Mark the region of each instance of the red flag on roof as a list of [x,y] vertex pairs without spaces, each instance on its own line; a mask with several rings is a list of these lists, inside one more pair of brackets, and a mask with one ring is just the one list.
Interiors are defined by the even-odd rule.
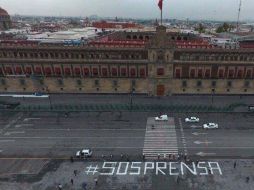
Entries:
[[158,5],[160,9],[161,10],[162,10],[163,4],[163,0],[159,0]]

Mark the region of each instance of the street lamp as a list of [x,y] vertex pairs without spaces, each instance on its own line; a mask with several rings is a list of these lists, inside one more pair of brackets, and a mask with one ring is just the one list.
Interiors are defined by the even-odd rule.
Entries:
[[50,106],[50,110],[52,110],[52,106],[51,97],[49,93],[50,92],[48,87],[46,87],[46,90],[48,94]]
[[133,103],[133,96],[132,98],[133,94],[133,88],[130,93],[130,108],[132,111]]

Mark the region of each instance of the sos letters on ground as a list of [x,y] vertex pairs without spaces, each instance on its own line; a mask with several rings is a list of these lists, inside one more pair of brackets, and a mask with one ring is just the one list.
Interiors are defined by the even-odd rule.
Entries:
[[193,162],[188,164],[181,162],[104,162],[100,168],[98,165],[91,165],[88,167],[86,167],[86,174],[88,175],[90,174],[95,175],[95,173],[99,173],[101,175],[111,176],[112,175],[146,175],[152,172],[158,175],[171,175],[173,176],[190,174],[195,175],[222,175],[222,171],[218,162],[209,162],[201,161],[197,163]]

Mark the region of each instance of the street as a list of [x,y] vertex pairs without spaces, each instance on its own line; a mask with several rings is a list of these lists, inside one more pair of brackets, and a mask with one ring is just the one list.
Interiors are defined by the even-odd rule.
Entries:
[[[2,157],[18,157],[58,158],[64,159],[74,155],[76,151],[85,148],[91,148],[94,152],[93,157],[101,157],[101,155],[117,155],[124,154],[136,158],[145,153],[144,148],[149,149],[155,158],[160,153],[155,149],[162,149],[161,154],[177,154],[178,152],[190,156],[213,157],[239,157],[246,158],[254,156],[254,136],[252,124],[254,120],[251,116],[238,114],[204,114],[194,115],[200,117],[201,121],[196,124],[184,123],[185,114],[169,114],[174,131],[168,131],[168,135],[164,136],[158,135],[164,129],[160,128],[162,122],[154,122],[153,117],[159,113],[133,112],[125,112],[121,113],[115,112],[111,112],[99,113],[95,112],[85,113],[72,113],[68,117],[55,113],[37,113],[18,113],[7,120],[1,120],[0,143],[1,141],[0,151]],[[206,122],[217,122],[219,125],[219,129],[214,129],[204,130],[201,125]],[[150,129],[149,124],[152,120],[156,129]],[[166,151],[171,145],[174,151]],[[145,143],[148,141],[152,142],[149,144]],[[231,121],[229,118],[235,118]]]

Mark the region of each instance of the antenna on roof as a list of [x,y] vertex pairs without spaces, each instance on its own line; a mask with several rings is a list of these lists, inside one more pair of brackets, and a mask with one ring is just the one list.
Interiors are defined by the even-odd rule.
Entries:
[[237,32],[239,32],[239,23],[241,10],[242,4],[242,0],[240,0],[238,13],[237,26]]

